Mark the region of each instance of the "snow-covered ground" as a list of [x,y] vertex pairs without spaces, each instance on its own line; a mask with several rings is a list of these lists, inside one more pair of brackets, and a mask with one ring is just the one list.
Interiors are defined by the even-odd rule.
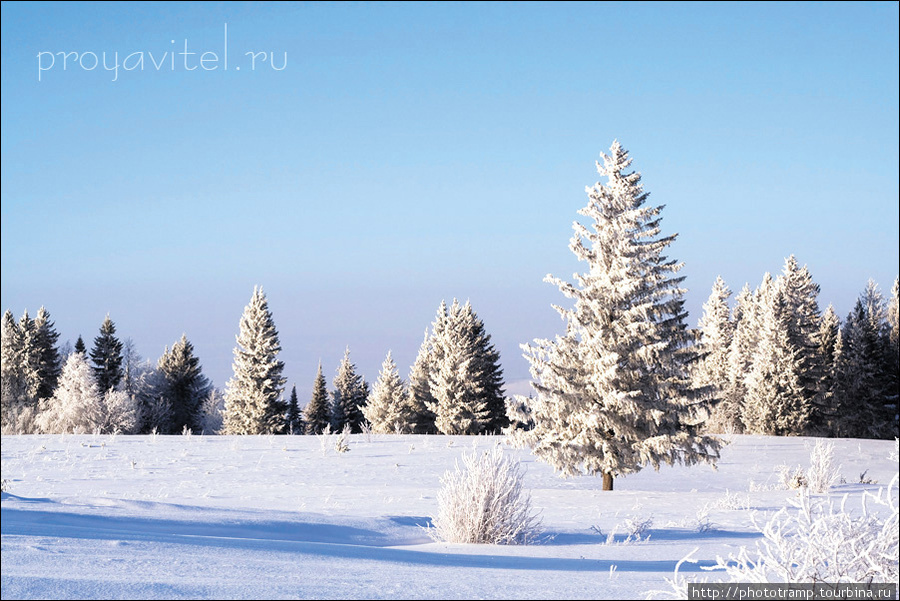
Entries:
[[[798,492],[778,488],[777,465],[808,466],[812,439],[733,436],[715,470],[708,466],[651,469],[616,481],[616,491],[603,493],[599,477],[561,479],[526,450],[506,449],[526,466],[525,482],[548,534],[543,544],[519,547],[448,544],[432,541],[425,530],[436,511],[440,478],[466,450],[503,443],[500,437],[399,436],[353,435],[348,452],[339,454],[315,436],[66,436],[2,437],[2,598],[488,598],[555,599],[642,598],[647,591],[665,589],[677,562],[695,548],[703,566],[760,538],[751,516],[761,522]],[[836,457],[846,482],[833,487],[832,496],[850,495],[848,507],[856,507],[863,492],[887,484],[897,471],[893,441],[835,440]],[[629,529],[644,525],[644,541],[626,541]],[[684,564],[682,574],[702,576],[699,566]],[[861,474],[876,483],[859,484]]]

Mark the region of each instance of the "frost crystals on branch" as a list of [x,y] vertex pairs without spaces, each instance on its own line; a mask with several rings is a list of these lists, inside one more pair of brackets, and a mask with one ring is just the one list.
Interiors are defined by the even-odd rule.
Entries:
[[588,272],[575,275],[574,285],[548,275],[547,281],[556,284],[564,295],[575,302],[572,308],[555,307],[567,324],[565,334],[552,340],[536,340],[534,345],[524,345],[537,393],[535,399],[516,398],[528,405],[535,428],[514,433],[517,440],[530,446],[536,455],[564,474],[604,474],[604,489],[612,489],[613,477],[636,472],[648,465],[715,462],[721,442],[713,437],[697,433],[709,414],[708,391],[691,387],[690,365],[696,358],[692,335],[686,330],[682,278],[676,275],[683,265],[663,255],[676,236],[660,236],[660,207],[644,206],[649,194],[642,190],[640,173],[627,171],[632,160],[616,140],[597,169],[609,182],[588,188],[589,202],[579,213],[593,221],[589,227],[575,221],[570,247],[578,259],[587,263]]

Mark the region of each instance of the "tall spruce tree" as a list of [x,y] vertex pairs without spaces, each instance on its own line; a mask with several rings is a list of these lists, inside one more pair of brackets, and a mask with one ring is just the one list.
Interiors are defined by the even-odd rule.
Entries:
[[284,363],[276,358],[281,349],[277,330],[262,287],[257,286],[240,320],[240,330],[234,351],[233,376],[228,383],[225,398],[225,411],[223,427],[226,434],[257,434],[280,433],[284,432],[284,416],[287,406],[283,398],[283,388],[286,380],[282,375]]
[[24,344],[21,331],[11,312],[7,309],[2,316],[2,338],[0,344],[2,360],[2,379],[2,396],[0,396],[0,411],[2,411],[2,425],[4,432],[14,419],[19,407],[24,401],[27,386],[23,367],[24,363]]
[[348,425],[352,433],[361,433],[364,420],[362,409],[366,401],[367,393],[367,387],[360,375],[356,373],[356,367],[350,360],[350,350],[348,346],[333,381],[332,404],[332,428],[336,431],[341,431]]
[[296,389],[296,385],[293,385],[291,391],[288,402],[288,407],[286,417],[286,433],[297,435],[304,433],[304,423],[302,413],[299,406],[298,396]]
[[535,398],[516,397],[527,405],[535,426],[529,431],[516,431],[516,437],[563,474],[603,474],[603,489],[612,490],[614,476],[633,473],[649,465],[681,463],[688,465],[717,459],[720,443],[716,438],[698,433],[708,415],[707,391],[693,389],[690,379],[690,364],[697,358],[692,336],[685,326],[683,278],[676,275],[683,265],[663,255],[676,236],[660,236],[660,207],[645,206],[648,194],[642,189],[640,173],[627,171],[632,161],[617,140],[596,169],[609,180],[587,189],[590,201],[579,213],[592,221],[590,227],[575,221],[570,247],[578,259],[587,263],[587,273],[576,274],[574,285],[548,275],[564,296],[574,301],[573,308],[555,307],[567,323],[566,332],[552,340],[536,340],[534,345],[523,345],[534,381]]
[[162,433],[181,433],[186,428],[192,432],[199,433],[204,429],[201,420],[201,410],[204,400],[210,393],[212,386],[207,378],[203,375],[199,360],[194,354],[193,346],[183,333],[182,338],[173,344],[171,350],[167,346],[158,361],[157,368],[160,378],[158,394],[166,401],[170,409],[170,421],[161,428]]
[[51,397],[58,384],[58,379],[61,372],[61,360],[57,344],[59,336],[55,329],[55,324],[51,321],[49,312],[42,306],[35,317],[35,345],[37,352],[38,371],[39,382],[37,388],[37,399],[45,399]]
[[436,402],[431,392],[431,340],[426,329],[423,341],[413,364],[410,369],[408,380],[408,405],[410,409],[410,422],[408,426],[412,433],[425,434],[433,434],[438,432],[435,423],[436,415],[428,408]]
[[745,382],[747,391],[741,419],[747,433],[773,435],[800,434],[808,425],[810,405],[800,378],[803,362],[800,349],[791,342],[790,333],[791,309],[781,286],[767,272],[758,291],[755,313],[758,333],[750,371]]
[[729,366],[728,356],[734,329],[730,318],[729,299],[732,293],[720,275],[714,283],[710,296],[703,306],[704,313],[699,321],[701,359],[697,362],[693,374],[694,385],[698,387],[709,387],[718,404],[713,411],[710,427],[725,431],[733,430],[740,408],[734,406],[727,397]]
[[115,325],[107,314],[100,328],[100,334],[95,338],[93,347],[90,353],[90,357],[93,364],[92,370],[98,386],[102,393],[116,389],[123,377],[124,373],[122,368],[123,358],[123,343],[115,336],[116,330]]
[[835,435],[835,390],[838,359],[842,352],[841,329],[840,321],[832,305],[828,305],[821,319],[817,336],[818,356],[821,364],[819,392],[816,398],[814,411],[816,422],[813,426],[814,430],[821,435]]
[[409,432],[413,419],[408,401],[409,397],[405,385],[399,375],[398,369],[389,351],[382,365],[381,370],[366,404],[363,408],[363,413],[372,431],[376,433],[386,434],[395,432],[399,429],[404,432]]
[[323,372],[322,366],[320,361],[315,380],[311,399],[305,408],[304,414],[305,422],[305,430],[306,434],[320,434],[330,427],[331,420],[326,382]]

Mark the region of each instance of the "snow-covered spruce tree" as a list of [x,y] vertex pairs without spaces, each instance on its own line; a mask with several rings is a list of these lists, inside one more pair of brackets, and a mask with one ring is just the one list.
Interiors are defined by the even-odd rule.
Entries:
[[428,408],[436,415],[435,426],[443,434],[477,434],[486,430],[490,424],[491,416],[481,370],[478,344],[472,319],[473,314],[468,304],[464,308],[456,299],[449,308],[442,302],[432,340],[432,370],[430,376],[431,391],[434,401]]
[[61,363],[57,344],[59,336],[47,310],[42,306],[38,311],[34,321],[34,346],[36,354],[37,372],[38,379],[36,391],[37,400],[51,397],[58,384],[58,380],[61,370]]
[[304,434],[305,427],[302,414],[299,405],[298,397],[296,389],[296,385],[293,384],[289,398],[286,419],[286,433],[298,435]]
[[693,378],[695,387],[709,387],[715,399],[719,399],[719,404],[713,409],[709,424],[710,429],[722,432],[735,430],[734,423],[739,412],[739,407],[734,407],[727,397],[729,377],[729,350],[734,329],[730,318],[729,299],[732,293],[720,275],[715,282],[707,302],[703,306],[703,314],[698,324],[700,335],[700,346],[701,358],[694,367]]
[[432,334],[427,344],[428,360],[430,399],[425,401],[427,409],[435,415],[435,428],[442,433],[455,434],[496,433],[508,425],[499,355],[485,330],[483,322],[474,311],[469,302],[462,305],[455,298],[450,308],[442,301],[432,328]]
[[282,375],[284,364],[276,358],[281,349],[275,324],[262,288],[257,286],[240,320],[240,330],[234,351],[233,376],[227,385],[223,428],[225,434],[257,434],[280,433],[284,432],[284,416],[287,406],[283,399],[283,388],[286,380]]
[[201,406],[199,420],[202,433],[209,435],[218,434],[223,426],[224,400],[219,390],[214,387],[211,387]]
[[900,376],[900,278],[895,278],[888,307],[887,318],[887,348],[887,362],[888,366],[886,398],[889,411],[893,410],[895,424],[900,422]]
[[170,408],[170,419],[168,424],[158,424],[159,432],[169,434],[179,434],[186,428],[193,432],[201,433],[200,410],[203,402],[212,387],[208,379],[203,375],[199,360],[193,353],[193,347],[184,334],[173,344],[171,350],[167,346],[158,361],[157,368],[160,377],[156,394],[166,401]]
[[2,338],[0,338],[0,356],[2,363],[2,380],[2,393],[0,393],[0,413],[2,413],[2,432],[15,432],[17,428],[18,415],[25,401],[27,385],[24,372],[24,343],[21,331],[10,310],[6,310],[3,315],[2,322]]
[[364,419],[362,409],[367,397],[367,387],[360,375],[356,373],[356,367],[350,360],[350,350],[348,346],[333,380],[332,405],[332,429],[339,432],[349,425],[352,433],[361,433]]
[[468,337],[473,340],[475,368],[478,381],[480,394],[484,400],[488,414],[487,421],[482,428],[482,432],[497,434],[509,425],[509,420],[506,414],[506,406],[503,385],[503,377],[499,353],[491,342],[491,336],[487,334],[483,322],[475,313],[470,303],[466,302],[462,309],[464,316],[462,322]]
[[603,489],[612,490],[614,476],[634,473],[648,465],[658,468],[661,464],[715,462],[721,443],[716,438],[698,433],[709,413],[708,391],[693,389],[690,379],[690,363],[696,359],[693,337],[684,324],[682,277],[675,276],[683,265],[663,255],[676,236],[660,236],[660,207],[648,207],[638,172],[626,172],[632,162],[627,153],[616,140],[597,171],[609,180],[587,189],[590,202],[578,212],[592,221],[589,227],[575,221],[570,248],[579,260],[587,262],[588,272],[574,275],[575,285],[547,276],[575,305],[571,308],[555,307],[567,323],[566,332],[552,340],[536,340],[534,345],[522,345],[531,364],[535,398],[516,397],[528,404],[534,424],[532,430],[514,432],[514,440],[529,445],[537,456],[564,474],[603,474]]
[[842,351],[843,345],[841,341],[840,320],[830,304],[823,313],[816,339],[818,346],[818,355],[821,362],[821,379],[819,385],[819,391],[816,401],[816,411],[819,417],[813,429],[822,435],[835,435],[834,425],[835,413],[835,392],[836,370],[839,356]]
[[819,285],[814,282],[806,265],[800,267],[794,255],[790,255],[786,260],[778,282],[785,301],[787,334],[789,342],[797,352],[799,365],[797,374],[804,399],[809,408],[809,417],[807,429],[820,430],[825,421],[825,407],[821,406],[823,372],[824,366],[819,351],[817,338],[821,320],[821,314],[818,303]]
[[427,329],[423,341],[413,365],[410,369],[408,380],[408,399],[407,403],[410,408],[410,423],[405,426],[413,433],[426,434],[432,434],[437,432],[435,425],[435,415],[428,407],[436,402],[431,392],[430,376],[431,372],[431,341]]
[[314,384],[312,396],[304,411],[305,427],[306,434],[320,434],[330,427],[331,420],[326,382],[323,372],[322,366],[320,361]]
[[891,407],[886,388],[886,317],[883,298],[874,283],[870,281],[865,292],[858,300],[845,321],[841,334],[841,348],[836,361],[835,390],[835,420],[837,435],[844,437],[871,438],[889,438],[897,436],[897,427],[893,418],[896,410]]
[[100,334],[95,338],[93,347],[90,353],[90,357],[93,364],[93,372],[99,388],[104,392],[117,388],[123,377],[124,373],[122,368],[123,358],[122,352],[123,344],[115,335],[116,330],[115,325],[107,314],[100,328]]
[[412,419],[408,402],[409,396],[404,383],[401,379],[396,365],[389,350],[382,366],[381,370],[366,404],[362,410],[364,415],[370,426],[372,432],[383,434],[393,433],[398,430],[408,432]]
[[799,376],[803,366],[800,350],[792,344],[789,335],[791,313],[781,285],[766,273],[757,292],[756,314],[757,340],[751,368],[746,380],[746,395],[742,415],[745,432],[753,434],[780,435],[800,434],[807,427],[810,407]]

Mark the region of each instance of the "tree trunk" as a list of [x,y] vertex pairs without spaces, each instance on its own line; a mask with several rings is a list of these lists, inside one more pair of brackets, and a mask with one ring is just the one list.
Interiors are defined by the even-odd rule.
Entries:
[[602,475],[602,490],[607,491],[613,491],[613,486],[614,478],[612,474],[605,471]]

